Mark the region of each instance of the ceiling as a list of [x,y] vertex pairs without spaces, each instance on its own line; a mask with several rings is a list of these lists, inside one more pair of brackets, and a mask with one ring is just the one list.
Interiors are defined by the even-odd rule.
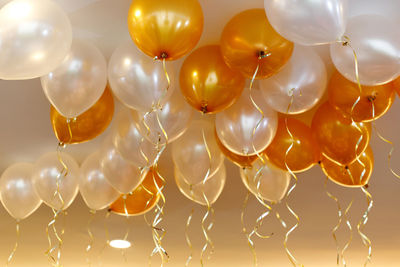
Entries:
[[[90,227],[95,235],[93,250],[85,254],[85,249],[89,242],[87,227],[90,214],[79,196],[68,212],[65,222],[66,231],[62,256],[63,266],[147,266],[148,256],[153,248],[151,232],[142,217],[130,219],[127,225],[126,219],[113,215],[106,221],[104,212],[96,215]],[[49,116],[49,104],[42,92],[39,79],[24,81],[0,81],[0,171],[4,170],[10,164],[23,161],[32,162],[45,153],[56,149],[57,141],[52,132]],[[336,204],[325,194],[325,178],[317,166],[309,171],[299,176],[299,184],[289,200],[290,206],[299,214],[301,221],[299,228],[290,236],[289,247],[298,259],[307,267],[336,266],[336,248],[330,232],[338,220]],[[387,165],[390,146],[380,140],[375,134],[371,140],[376,160],[374,173],[369,187],[374,199],[374,206],[365,231],[373,242],[373,262],[370,266],[399,266],[398,251],[400,244],[400,214],[396,205],[400,202],[400,181],[391,174]],[[221,197],[215,206],[215,226],[210,234],[215,246],[215,253],[205,266],[252,266],[252,256],[241,230],[240,216],[241,208],[246,192],[240,181],[238,168],[226,161],[228,168],[227,184]],[[67,11],[72,22],[76,37],[90,40],[96,44],[108,59],[116,46],[129,38],[125,20],[130,0],[55,0]],[[205,209],[195,205],[181,195],[173,181],[173,168],[168,148],[161,161],[161,171],[167,179],[165,220],[161,224],[167,231],[163,245],[171,256],[170,262],[165,266],[183,266],[190,251],[186,244],[184,232],[187,217],[195,206],[195,214],[189,231],[194,245],[194,258],[190,266],[199,266],[199,254],[204,242],[200,227],[200,221]],[[44,253],[48,247],[45,230],[52,217],[51,211],[43,205],[34,215],[22,222],[19,248],[11,266],[51,266]],[[205,30],[199,45],[217,43],[223,27],[230,17],[244,9],[264,6],[262,0],[201,0],[205,15]],[[346,254],[349,266],[362,266],[367,253],[356,231],[356,226],[367,206],[361,190],[340,188],[328,182],[328,189],[341,200],[344,208],[354,197],[354,204],[350,212],[354,230],[354,239]],[[261,229],[266,233],[274,233],[271,239],[265,240],[256,239],[256,249],[260,266],[291,266],[283,247],[284,230],[272,215]],[[393,141],[398,149],[393,155],[392,165],[400,170],[400,147],[398,115],[400,111],[400,102],[398,98],[389,113],[377,122],[377,128],[384,136]],[[396,15],[400,9],[400,0],[349,0],[351,15],[373,12],[389,15]],[[2,207],[0,213],[0,259],[6,260],[15,240],[14,222]],[[130,238],[133,244],[124,257],[121,252],[107,247],[103,249],[107,229],[112,239],[122,237],[128,227],[131,231]],[[97,147],[104,135],[86,144],[70,146],[66,149],[80,162]],[[263,208],[252,199],[246,212],[246,221],[249,226],[263,213]],[[342,247],[349,236],[349,230],[343,224],[338,233],[339,242]],[[290,225],[296,223],[282,204],[277,207],[285,221]],[[332,70],[326,46],[316,48],[327,64],[328,68]],[[160,266],[160,260],[156,255],[153,259],[153,266]],[[61,219],[58,226],[61,230],[63,223]],[[9,1],[0,1],[1,5]]]

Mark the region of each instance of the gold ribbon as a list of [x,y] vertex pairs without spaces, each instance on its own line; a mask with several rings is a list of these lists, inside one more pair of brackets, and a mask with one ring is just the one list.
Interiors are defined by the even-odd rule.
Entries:
[[194,208],[193,208],[187,219],[185,230],[185,236],[186,242],[190,250],[190,254],[187,259],[185,265],[187,267],[188,267],[190,263],[193,258],[193,247],[192,243],[190,239],[189,232],[190,225],[194,214]]
[[13,259],[18,248],[20,235],[20,221],[18,218],[16,221],[16,241],[13,249],[8,258],[6,263],[6,267],[8,267],[11,263]]
[[258,260],[255,248],[255,245],[251,238],[251,237],[247,230],[245,222],[245,215],[248,204],[249,198],[251,194],[248,190],[242,206],[241,217],[242,231],[246,237],[248,245],[253,256],[253,266],[256,267],[258,266]]
[[96,211],[91,209],[90,212],[90,216],[89,220],[87,224],[87,231],[89,238],[89,242],[86,248],[86,260],[89,266],[90,267],[92,266],[92,263],[90,257],[90,252],[93,247],[94,241],[94,236],[91,230],[91,226],[95,218],[96,212]]
[[372,195],[368,192],[367,187],[369,186],[363,186],[365,187],[361,187],[362,192],[365,194],[367,202],[367,209],[364,213],[361,220],[360,221],[357,226],[357,230],[362,240],[363,244],[367,247],[368,251],[368,254],[365,261],[364,266],[365,267],[371,262],[372,252],[372,243],[371,241],[366,235],[363,231],[365,226],[367,223],[369,218],[369,214],[373,206],[373,200]]

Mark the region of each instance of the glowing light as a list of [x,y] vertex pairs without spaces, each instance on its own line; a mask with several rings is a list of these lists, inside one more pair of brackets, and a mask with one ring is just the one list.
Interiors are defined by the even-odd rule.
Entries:
[[124,64],[125,66],[129,66],[133,63],[132,62],[130,58],[125,58],[124,60]]
[[131,243],[129,241],[125,240],[114,240],[110,241],[109,245],[114,248],[119,249],[126,249],[131,247]]
[[136,10],[135,13],[135,17],[140,17],[141,15],[141,10]]
[[32,4],[27,1],[25,2],[18,2],[12,3],[7,6],[5,6],[5,9],[8,14],[7,15],[11,18],[17,19],[21,19],[29,16],[32,10]]

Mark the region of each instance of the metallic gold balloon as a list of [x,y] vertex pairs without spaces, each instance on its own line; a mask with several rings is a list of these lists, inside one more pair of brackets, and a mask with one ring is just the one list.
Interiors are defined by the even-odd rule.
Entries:
[[187,57],[182,66],[180,73],[180,84],[181,90],[187,101],[196,109],[204,113],[216,113],[221,111],[232,105],[241,94],[245,84],[245,80],[239,72],[230,69],[224,62],[219,46],[215,45],[200,47]]
[[[287,128],[286,127],[285,118],[281,117],[279,120],[277,133],[272,142],[265,151],[269,161],[279,168],[287,171],[286,163],[292,172],[302,172],[307,170],[320,160],[320,150],[315,138],[313,135],[310,127],[298,120],[291,118],[287,118]],[[287,152],[292,143],[293,141],[293,145],[288,153]],[[289,128],[290,134],[289,134],[287,129]]]
[[131,37],[140,50],[151,57],[160,59],[173,60],[179,59],[191,51],[196,45],[200,39],[203,29],[204,19],[202,9],[198,0],[133,0],[128,13],[128,26]]
[[135,216],[144,214],[149,211],[155,207],[160,198],[160,195],[158,191],[157,185],[160,189],[163,184],[162,179],[158,176],[157,172],[152,169],[148,173],[146,177],[140,186],[135,189],[132,193],[127,195],[123,195],[116,201],[110,206],[110,210],[115,213],[126,216]]
[[73,144],[85,142],[95,138],[107,129],[112,120],[114,112],[114,102],[111,90],[107,87],[99,100],[88,110],[75,119],[71,119],[70,123],[70,127],[68,127],[67,118],[62,116],[53,106],[51,106],[50,113],[50,117],[54,133],[59,141],[66,144]]
[[294,44],[281,36],[276,32],[270,24],[265,13],[264,9],[251,9],[242,12],[232,18],[224,28],[221,39],[221,49],[225,61],[230,67],[239,71],[247,78],[251,78],[254,74],[258,64],[260,64],[259,70],[256,79],[264,79],[271,76],[280,70],[292,55]]
[[351,164],[347,165],[339,165],[326,158],[321,161],[321,167],[324,172],[330,180],[342,186],[349,187],[361,187],[367,185],[373,171],[374,163],[374,158],[373,154],[372,149],[368,146],[366,150],[361,154],[359,158],[360,162],[356,161]]
[[331,160],[343,165],[350,164],[356,160],[358,156],[364,152],[369,143],[371,132],[371,127],[369,123],[353,123],[350,119],[345,117],[341,112],[333,107],[329,102],[326,102],[321,105],[314,115],[311,127],[323,155]]
[[[352,116],[354,121],[359,122],[364,121],[364,122],[376,120],[385,114],[390,108],[395,99],[395,92],[393,83],[388,83],[383,85],[369,86],[362,86],[362,89],[360,93],[359,85],[348,80],[337,71],[333,75],[328,86],[329,98],[329,102],[334,106],[341,110],[348,118]],[[361,98],[355,107],[354,104],[360,96]],[[353,105],[354,109],[352,111]]]

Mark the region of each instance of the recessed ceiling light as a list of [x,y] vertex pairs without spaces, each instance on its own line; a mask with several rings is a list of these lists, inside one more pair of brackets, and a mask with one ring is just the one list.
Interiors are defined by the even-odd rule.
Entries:
[[109,245],[114,248],[121,249],[126,249],[131,247],[131,243],[129,241],[125,240],[114,240],[110,241]]

